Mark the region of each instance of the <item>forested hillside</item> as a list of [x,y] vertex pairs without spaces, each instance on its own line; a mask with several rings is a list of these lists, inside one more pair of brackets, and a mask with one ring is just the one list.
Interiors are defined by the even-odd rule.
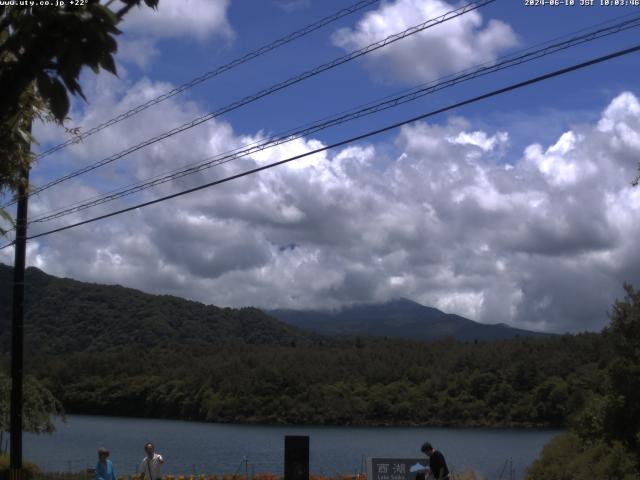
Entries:
[[524,339],[490,343],[467,343],[442,342],[432,344],[395,340],[359,340],[292,346],[257,345],[215,346],[208,348],[134,348],[127,351],[32,357],[27,369],[44,381],[70,412],[175,418],[224,422],[250,422],[332,424],[481,425],[555,426],[563,424],[571,413],[579,410],[588,395],[603,390],[603,370],[610,355],[608,345],[600,335],[587,334],[544,339]]
[[[308,341],[312,335],[276,320],[255,308],[230,309],[210,306],[168,295],[152,295],[119,286],[93,284],[50,276],[34,267],[26,270],[26,312],[25,325],[26,349],[27,353],[99,351],[115,349],[147,349],[169,344],[179,344],[183,346],[211,345],[224,343],[285,344]],[[9,343],[9,332],[13,268],[0,264],[0,343],[6,349]]]
[[[222,309],[174,297],[150,295],[127,288],[90,284],[53,277],[33,268],[27,271],[27,306],[26,310],[27,372],[37,377],[60,399],[68,412],[159,417],[228,422],[249,422],[382,425],[387,424],[427,425],[558,426],[581,407],[587,397],[604,389],[603,375],[612,353],[606,336],[594,334],[523,338],[491,342],[474,341],[466,342],[444,341],[429,343],[408,340],[359,337],[333,338],[311,334],[285,324],[256,309]],[[7,352],[11,267],[0,266],[1,339]]]

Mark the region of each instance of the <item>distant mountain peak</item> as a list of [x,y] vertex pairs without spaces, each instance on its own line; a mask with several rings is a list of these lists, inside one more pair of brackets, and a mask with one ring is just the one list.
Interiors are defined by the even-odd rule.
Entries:
[[406,305],[418,306],[423,307],[425,306],[421,304],[420,303],[406,297],[395,297],[390,299],[383,303],[389,304]]
[[292,325],[326,335],[369,335],[431,341],[435,340],[452,339],[463,341],[486,341],[506,339],[521,336],[539,336],[544,334],[514,328],[504,324],[482,324],[456,314],[446,313],[436,308],[423,305],[405,297],[397,297],[384,302],[354,304],[338,310],[266,310],[270,315]]

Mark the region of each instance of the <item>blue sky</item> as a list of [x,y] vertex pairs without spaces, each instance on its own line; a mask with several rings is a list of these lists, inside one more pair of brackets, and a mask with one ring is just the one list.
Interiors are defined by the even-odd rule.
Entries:
[[[170,293],[217,305],[301,308],[336,308],[350,303],[382,301],[401,296],[485,322],[504,322],[519,327],[553,331],[597,330],[605,324],[607,308],[622,292],[623,281],[639,282],[640,257],[632,241],[640,232],[640,192],[630,186],[640,157],[639,55],[635,54],[423,121],[383,135],[215,189],[31,242],[28,262],[51,273],[92,281],[122,284],[156,293]],[[31,199],[30,218],[253,141],[395,93],[623,15],[640,14],[638,7],[526,7],[516,0],[498,0],[485,7],[325,73],[124,158],[104,168],[53,188]],[[83,74],[83,83],[89,102],[74,101],[68,127],[87,129],[203,73],[351,4],[343,0],[160,0],[160,11],[139,10],[123,23],[118,60],[120,76]],[[372,6],[198,86],[80,143],[39,161],[31,176],[36,186],[365,45],[463,4],[438,0],[388,0]],[[30,229],[34,233],[184,189],[423,113],[546,72],[634,45],[637,28],[452,88],[378,115],[373,116],[114,202]],[[64,131],[52,125],[36,126],[41,149],[66,139]],[[11,263],[11,250],[0,251],[0,261]]]
[[[234,59],[289,32],[343,8],[351,2],[333,0],[302,2],[286,11],[275,1],[253,2],[240,0],[229,4],[228,18],[236,36],[230,41],[214,37],[205,41],[166,39],[157,43],[162,55],[146,69],[130,67],[131,76],[143,75],[177,84],[197,76],[203,71]],[[420,83],[420,79],[395,81],[381,78],[363,67],[363,60],[357,60],[236,112],[227,117],[239,131],[249,133],[266,128],[275,132],[389,95]],[[528,118],[536,114],[544,117],[550,109],[562,111],[568,120],[582,118],[590,110],[594,115],[618,91],[634,88],[634,67],[637,74],[637,61],[632,57],[622,59],[506,96],[465,109],[464,116],[483,120],[489,113],[492,125],[510,122],[514,112],[523,111]],[[362,14],[356,13],[298,41],[191,90],[188,96],[211,110],[346,53],[331,41],[331,34],[341,27],[351,27]],[[499,19],[510,25],[518,37],[519,45],[499,52],[504,54],[569,34],[592,25],[622,16],[640,12],[637,7],[524,7],[520,1],[499,1],[482,8],[484,19]],[[638,32],[634,29],[495,76],[438,94],[437,98],[428,98],[401,110],[390,118],[402,118],[516,81],[634,44]],[[362,126],[347,125],[326,138],[338,138],[362,131]],[[545,133],[551,138],[566,127],[566,122]],[[425,19],[416,18],[416,24]]]

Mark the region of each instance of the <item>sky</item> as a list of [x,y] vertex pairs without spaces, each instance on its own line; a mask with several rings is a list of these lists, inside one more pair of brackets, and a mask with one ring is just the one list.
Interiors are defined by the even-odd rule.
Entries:
[[[94,282],[124,285],[152,293],[171,294],[219,306],[310,309],[331,308],[404,297],[479,321],[552,332],[600,331],[613,301],[623,296],[624,281],[640,285],[640,188],[632,187],[640,158],[640,54],[636,53],[407,125],[388,132],[166,202],[30,241],[27,262],[51,274]],[[56,186],[30,198],[30,218],[184,166],[438,79],[622,16],[640,15],[640,7],[566,6],[527,6],[520,0],[497,1],[414,35],[138,151],[104,167]],[[75,99],[66,126],[84,131],[223,64],[356,2],[345,0],[160,0],[159,11],[139,8],[123,22],[117,58],[118,76],[83,72],[82,83],[88,102]],[[286,79],[463,5],[449,0],[384,0],[186,91],[37,162],[30,176],[36,187]],[[305,152],[573,64],[637,44],[637,28],[449,88],[410,103],[272,148],[73,215],[29,226],[31,235],[189,188]],[[63,127],[39,123],[34,129],[38,152],[69,138]],[[13,264],[13,250],[0,250],[0,263]]]

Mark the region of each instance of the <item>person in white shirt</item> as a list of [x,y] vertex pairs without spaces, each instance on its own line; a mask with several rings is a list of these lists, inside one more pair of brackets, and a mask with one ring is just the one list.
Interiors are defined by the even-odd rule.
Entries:
[[149,441],[144,447],[146,454],[139,467],[138,472],[145,480],[159,480],[162,478],[160,468],[164,461],[162,455],[155,453],[155,445]]

